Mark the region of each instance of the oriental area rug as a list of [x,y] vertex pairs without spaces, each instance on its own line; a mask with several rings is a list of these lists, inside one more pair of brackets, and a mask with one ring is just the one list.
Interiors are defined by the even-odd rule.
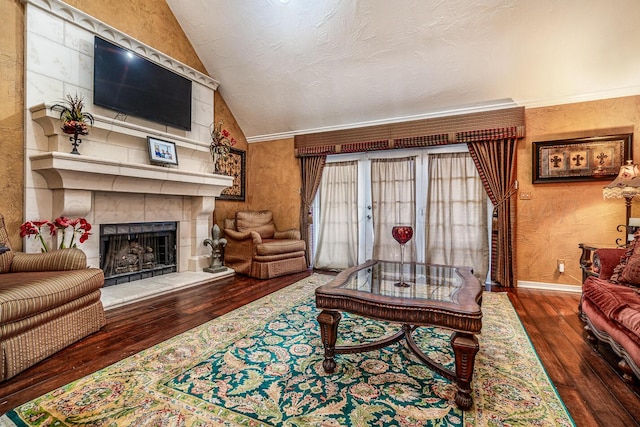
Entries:
[[[313,275],[286,288],[211,321],[16,408],[0,418],[0,426],[409,426],[575,426],[542,366],[506,294],[484,293],[482,308],[484,317],[473,381],[473,407],[464,413],[454,405],[455,384],[427,369],[401,342],[380,350],[365,353],[336,356],[336,373],[326,374],[322,367],[323,349],[316,317],[314,289],[330,280],[329,276]],[[399,326],[343,313],[337,345],[348,345],[392,334]],[[452,368],[453,358],[449,343],[450,331],[422,326],[415,333],[417,344],[434,360]]]

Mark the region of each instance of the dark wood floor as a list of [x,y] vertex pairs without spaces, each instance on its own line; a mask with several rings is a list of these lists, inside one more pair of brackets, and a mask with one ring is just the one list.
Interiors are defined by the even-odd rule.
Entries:
[[[266,281],[237,276],[120,308],[107,311],[108,324],[102,330],[67,348],[6,382],[0,384],[0,414],[8,410],[54,389],[167,339],[303,278],[310,273],[301,273]],[[625,384],[614,368],[605,358],[610,352],[603,351],[604,357],[591,347],[584,337],[582,324],[577,315],[579,294],[522,289],[507,292],[545,367],[565,404],[578,426],[640,426],[640,387]]]

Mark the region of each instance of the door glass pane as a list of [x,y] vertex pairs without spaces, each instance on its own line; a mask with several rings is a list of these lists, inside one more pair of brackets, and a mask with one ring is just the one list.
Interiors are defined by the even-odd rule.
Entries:
[[[392,159],[374,159],[371,163],[371,187],[374,235],[373,244],[373,258],[376,259],[396,261],[400,261],[400,246],[392,237],[391,232],[393,225],[410,225],[415,229],[415,157]],[[405,261],[414,261],[415,239],[411,239],[405,246]]]
[[426,263],[473,267],[475,275],[483,281],[487,273],[489,258],[487,223],[487,196],[476,168],[471,157],[468,153],[431,154],[429,161],[427,205]]
[[316,255],[314,264],[317,269],[343,269],[357,265],[358,237],[358,207],[357,176],[358,172],[357,161],[326,164],[319,188],[320,206],[320,215]]

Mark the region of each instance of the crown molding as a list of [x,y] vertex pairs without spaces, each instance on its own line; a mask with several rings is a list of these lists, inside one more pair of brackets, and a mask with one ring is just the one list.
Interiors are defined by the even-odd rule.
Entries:
[[535,108],[548,107],[567,104],[572,104],[582,102],[586,102],[640,95],[640,85],[627,87],[610,89],[605,91],[592,92],[575,95],[543,99],[522,100],[518,101],[518,104],[527,108]]
[[509,100],[468,107],[454,108],[426,114],[402,117],[366,122],[348,124],[337,126],[333,126],[289,132],[255,136],[246,138],[248,143],[290,138],[300,135],[338,130],[344,130],[376,125],[396,123],[400,122],[465,114],[475,112],[483,112],[506,108],[511,108],[515,106],[522,106],[526,109],[548,107],[582,102],[586,102],[640,95],[640,85],[633,86],[569,96],[541,99],[522,100],[514,101]]
[[292,138],[299,135],[345,130],[349,130],[366,127],[414,121],[426,119],[437,118],[460,115],[479,112],[495,111],[496,110],[518,107],[519,105],[509,99],[505,99],[486,103],[460,107],[417,115],[399,117],[333,126],[329,126],[320,128],[308,129],[297,131],[247,137],[247,143],[277,140],[278,139]]

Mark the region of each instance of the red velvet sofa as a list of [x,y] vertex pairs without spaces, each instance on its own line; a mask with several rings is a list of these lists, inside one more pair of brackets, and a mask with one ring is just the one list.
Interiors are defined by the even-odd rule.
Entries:
[[640,379],[640,244],[637,236],[628,248],[597,249],[595,253],[593,271],[597,274],[587,277],[583,284],[580,308],[580,315],[591,340],[606,342],[620,358],[618,365],[622,371],[625,381],[632,382],[635,378]]

